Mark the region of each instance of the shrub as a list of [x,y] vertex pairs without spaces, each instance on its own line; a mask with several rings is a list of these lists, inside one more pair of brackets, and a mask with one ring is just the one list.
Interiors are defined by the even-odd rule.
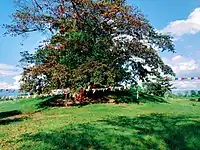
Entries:
[[192,98],[191,97],[190,101],[196,101],[196,99]]
[[139,97],[137,100],[137,93],[136,89],[132,88],[131,89],[123,91],[117,91],[113,94],[116,94],[114,95],[116,99],[115,102],[118,103],[132,103],[147,102],[167,102],[162,97],[149,94],[145,93],[146,92],[139,91]]
[[132,88],[127,90],[121,91],[116,91],[111,94],[115,97],[115,102],[118,103],[131,103],[135,102],[137,103],[140,101],[138,100],[137,99],[137,93],[135,89]]

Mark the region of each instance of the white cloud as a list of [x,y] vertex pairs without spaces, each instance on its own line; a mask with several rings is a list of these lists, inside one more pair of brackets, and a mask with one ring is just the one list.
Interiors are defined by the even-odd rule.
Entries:
[[174,87],[176,87],[178,89],[193,90],[199,90],[200,88],[200,80],[193,80],[189,81],[174,81],[172,82]]
[[165,28],[161,30],[161,32],[166,33],[168,33],[176,37],[175,38],[177,41],[182,35],[189,34],[196,34],[200,32],[200,8],[196,8],[188,17],[187,19],[183,20],[178,20],[168,23],[170,24],[165,27]]
[[21,77],[21,75],[19,75],[21,71],[21,69],[15,66],[6,64],[0,64],[0,77],[13,78],[14,80],[13,84],[12,82],[11,84],[3,81],[0,81],[0,89],[18,89],[19,87],[19,81]]
[[[176,74],[176,77],[200,77],[200,61],[196,60],[192,58],[188,58],[178,55],[170,59],[164,58],[163,57],[163,61],[168,65],[171,66],[171,67]],[[175,87],[179,89],[200,89],[200,80],[183,81],[179,81],[177,80],[172,82],[174,86]]]
[[20,70],[20,69],[15,66],[6,64],[0,64],[0,77],[3,76],[15,76],[19,74]]
[[183,77],[187,76],[189,77],[200,76],[200,63],[199,61],[192,58],[188,58],[178,55],[176,56],[171,59],[163,58],[163,60],[167,65],[171,66],[171,67],[175,73],[176,73],[177,77]]
[[21,75],[17,75],[19,76],[15,76],[13,77],[14,81],[14,82],[10,84],[6,82],[0,82],[0,89],[19,89],[20,85],[19,79],[20,80],[21,79]]
[[174,57],[173,56],[172,61],[175,61],[181,59],[181,57],[182,56],[178,55]]
[[10,85],[6,82],[0,82],[0,89],[9,89]]
[[17,68],[15,66],[6,64],[0,64],[0,69],[9,70],[15,70]]
[[17,75],[17,73],[13,71],[0,70],[0,76],[10,76]]

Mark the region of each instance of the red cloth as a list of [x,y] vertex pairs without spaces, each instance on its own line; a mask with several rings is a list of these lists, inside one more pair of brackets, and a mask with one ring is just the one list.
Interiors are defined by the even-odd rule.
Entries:
[[68,93],[68,92],[65,88],[63,91],[63,94],[67,95]]
[[79,94],[80,92],[79,99],[81,102],[83,99],[84,92],[83,89],[80,89]]

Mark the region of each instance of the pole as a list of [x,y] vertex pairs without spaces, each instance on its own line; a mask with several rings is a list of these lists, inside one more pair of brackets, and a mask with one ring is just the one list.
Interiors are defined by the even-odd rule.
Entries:
[[137,102],[139,98],[139,93],[137,88]]

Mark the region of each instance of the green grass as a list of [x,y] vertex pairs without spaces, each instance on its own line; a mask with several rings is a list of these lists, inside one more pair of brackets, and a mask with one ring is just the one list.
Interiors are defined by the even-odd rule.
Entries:
[[1,112],[5,111],[18,110],[22,111],[24,113],[28,112],[27,113],[35,112],[37,110],[41,110],[38,107],[38,105],[42,102],[46,100],[44,99],[40,99],[34,98],[36,99],[25,99],[14,101],[4,101],[0,102],[0,110]]
[[121,104],[117,105],[111,104],[95,104],[82,107],[60,108],[40,108],[39,105],[44,100],[38,99],[28,99],[15,102],[10,102],[0,103],[0,149],[4,150],[11,149],[28,149],[32,150],[79,149],[132,149],[136,150],[153,149],[158,149],[162,150],[169,149],[175,149],[180,150],[184,149],[189,150],[195,149],[200,149],[200,103],[182,99],[171,100],[167,103],[161,103],[131,104]]

